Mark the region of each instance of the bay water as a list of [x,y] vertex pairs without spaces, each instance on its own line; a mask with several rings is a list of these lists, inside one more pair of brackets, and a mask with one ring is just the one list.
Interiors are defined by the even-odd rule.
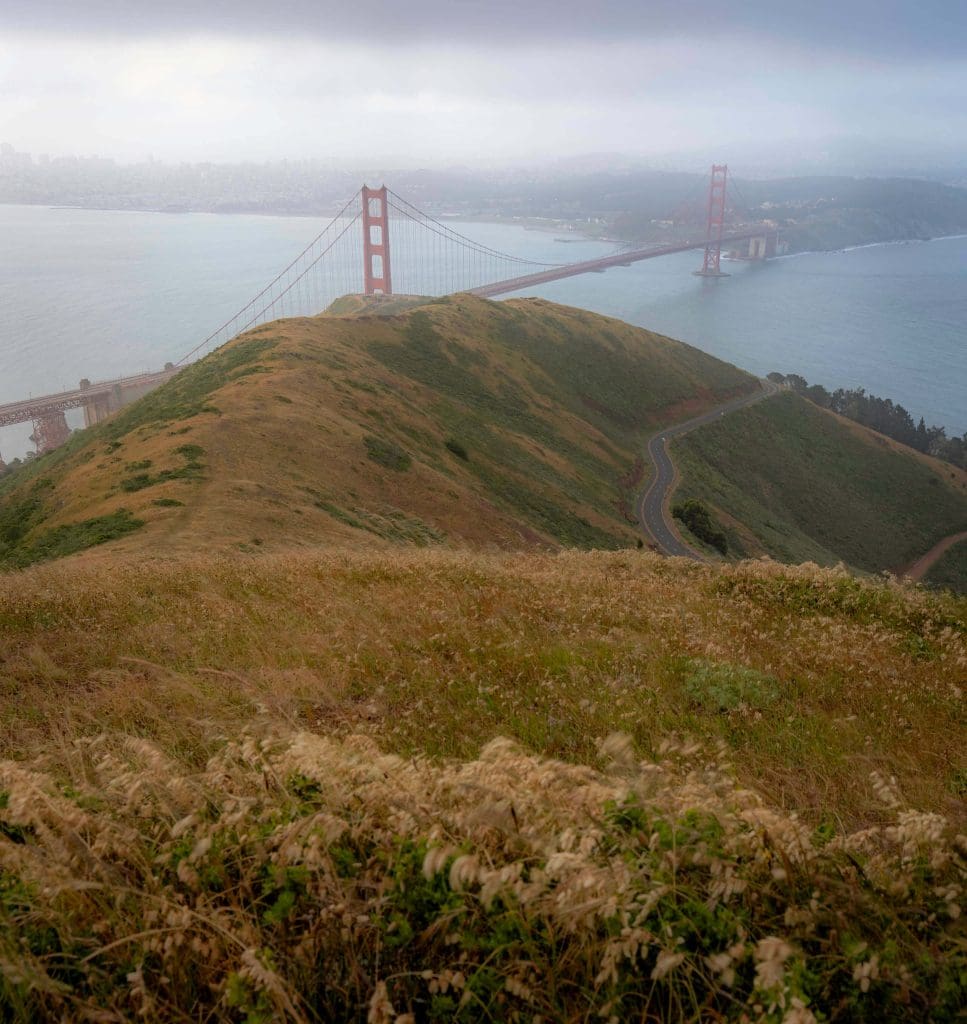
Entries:
[[[917,419],[946,427],[949,434],[967,432],[967,236],[786,257],[764,263],[722,262],[730,277],[713,280],[693,276],[702,253],[685,253],[542,285],[526,293],[613,316],[687,342],[762,376],[772,370],[797,373],[828,388],[860,386],[902,404]],[[161,368],[167,360],[177,361],[241,307],[314,238],[325,222],[303,217],[112,212],[0,205],[0,404],[76,387],[80,378],[105,379]],[[504,224],[461,222],[452,227],[483,245],[533,260],[560,263],[592,258],[613,251],[612,244]],[[0,428],[0,455],[7,460],[28,450],[30,425]],[[406,256],[394,251],[397,267]],[[81,422],[75,411],[68,422]]]

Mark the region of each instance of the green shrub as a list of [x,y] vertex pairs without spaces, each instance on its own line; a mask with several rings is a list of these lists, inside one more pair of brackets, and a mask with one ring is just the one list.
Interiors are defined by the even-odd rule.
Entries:
[[46,531],[31,542],[14,547],[5,553],[0,549],[0,566],[7,568],[21,568],[36,562],[63,557],[102,544],[136,530],[144,525],[144,521],[133,517],[129,510],[122,508],[110,514],[75,523],[65,524]]
[[465,461],[469,461],[469,455],[464,445],[459,441],[452,437],[445,440],[445,447],[453,454],[457,457]]
[[[154,474],[143,472],[121,479],[120,488],[129,494],[173,479],[195,479],[199,477],[203,468],[199,460],[205,450],[197,444],[185,444],[176,448],[175,452],[184,458],[185,464],[178,468],[162,470]],[[129,464],[128,468],[139,468],[151,466],[150,459],[142,462]]]
[[684,666],[683,691],[690,701],[706,710],[729,711],[744,707],[759,710],[776,702],[781,694],[778,680],[774,677],[744,666],[701,659],[689,659]]
[[674,516],[683,522],[693,535],[714,548],[724,555],[728,550],[728,543],[725,534],[714,525],[709,511],[705,505],[696,499],[689,499],[684,502],[675,505],[672,510]]
[[364,438],[364,442],[368,457],[375,462],[387,468],[401,472],[407,470],[413,462],[410,455],[393,442],[370,435]]

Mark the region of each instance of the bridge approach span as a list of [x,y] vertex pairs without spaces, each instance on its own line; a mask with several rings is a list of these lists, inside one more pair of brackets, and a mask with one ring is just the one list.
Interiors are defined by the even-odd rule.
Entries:
[[49,414],[79,408],[92,407],[117,394],[143,388],[152,388],[170,379],[181,367],[177,367],[105,381],[96,382],[65,392],[36,397],[0,405],[0,427],[34,421]]

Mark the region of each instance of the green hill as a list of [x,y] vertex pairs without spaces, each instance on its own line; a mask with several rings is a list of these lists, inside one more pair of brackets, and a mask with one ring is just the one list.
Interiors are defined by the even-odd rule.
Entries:
[[967,474],[820,409],[793,394],[788,393],[732,414],[676,441],[672,450],[683,477],[676,498],[695,497],[712,507],[728,537],[730,550],[739,556],[766,554],[786,562],[814,561],[824,566],[842,562],[868,572],[900,569],[928,551],[938,540],[967,526]]
[[239,547],[250,549],[325,543],[455,543],[616,548],[634,544],[639,534],[630,511],[639,476],[641,440],[652,428],[756,387],[754,378],[691,347],[603,317],[533,299],[498,303],[458,295],[447,299],[343,300],[330,315],[273,322],[243,335],[105,423],[75,436],[67,446],[0,482],[0,564],[15,565],[62,554],[114,536],[121,548],[168,554],[176,550]]
[[[609,319],[531,299],[498,304],[459,295],[443,300],[342,301],[326,316],[272,322],[233,341],[119,414],[0,481],[0,570],[0,617],[0,1017],[5,1021],[431,1022],[628,1020],[776,1024],[947,1022],[961,1006],[965,966],[963,832],[967,786],[963,669],[967,662],[967,601],[947,593],[835,569],[761,561],[705,565],[637,550],[633,498],[647,484],[640,457],[648,435],[757,386],[753,377],[689,347]],[[877,568],[887,559],[923,554],[965,511],[963,475],[784,394],[695,430],[671,447],[684,471],[683,491],[709,502],[736,549]]]

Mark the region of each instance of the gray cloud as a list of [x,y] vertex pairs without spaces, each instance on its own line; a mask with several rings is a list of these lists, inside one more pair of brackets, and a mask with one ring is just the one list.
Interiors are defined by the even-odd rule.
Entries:
[[330,0],[282,0],[275,10],[265,0],[144,2],[137,0],[0,0],[0,33],[6,45],[0,67],[0,138],[31,152],[93,153],[134,160],[151,152],[165,159],[263,159],[277,155],[367,159],[399,153],[409,161],[534,159],[599,150],[656,154],[789,139],[892,136],[911,145],[961,147],[967,132],[967,5],[928,1],[916,12],[910,4],[844,0],[836,7],[824,1],[804,15],[786,0],[714,6],[710,0],[605,0],[592,11],[589,0],[492,0],[488,3],[418,0],[412,6],[378,0],[353,11]]
[[291,36],[333,41],[350,39],[365,43],[424,40],[498,44],[508,47],[579,41],[654,39],[676,36],[703,40],[734,36],[759,38],[764,42],[886,59],[953,58],[967,55],[967,7],[962,0],[817,0],[809,5],[778,0],[748,0],[730,3],[710,0],[416,0],[375,0],[359,5],[342,0],[286,0],[273,4],[258,0],[4,0],[0,28],[45,33],[79,33],[151,36],[207,33],[242,36]]

